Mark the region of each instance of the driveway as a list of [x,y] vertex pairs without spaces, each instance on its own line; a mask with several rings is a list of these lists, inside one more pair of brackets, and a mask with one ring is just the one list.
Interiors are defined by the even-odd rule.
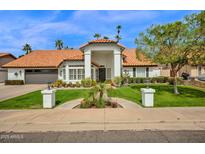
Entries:
[[41,90],[46,88],[48,86],[45,84],[34,84],[18,85],[9,85],[5,86],[2,82],[0,85],[0,101],[4,100],[18,96],[31,92],[38,90]]

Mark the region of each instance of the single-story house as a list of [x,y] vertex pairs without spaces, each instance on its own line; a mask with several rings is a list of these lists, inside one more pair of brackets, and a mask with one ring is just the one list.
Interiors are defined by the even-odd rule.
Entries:
[[7,78],[7,69],[1,67],[3,66],[3,65],[16,59],[16,57],[9,53],[1,53],[0,51],[0,83],[5,81]]
[[121,75],[126,72],[132,77],[151,77],[160,76],[160,69],[157,64],[153,63],[143,55],[139,54],[139,59],[137,58],[136,53],[136,49],[129,49],[120,44],[115,41],[106,39],[98,39],[89,42],[83,45],[79,49],[61,50],[36,50],[5,65],[3,67],[8,69],[8,80],[22,80],[26,83],[44,83],[53,82],[58,79],[67,82],[75,82],[80,81],[85,78],[91,78],[94,80],[101,81],[110,80]]

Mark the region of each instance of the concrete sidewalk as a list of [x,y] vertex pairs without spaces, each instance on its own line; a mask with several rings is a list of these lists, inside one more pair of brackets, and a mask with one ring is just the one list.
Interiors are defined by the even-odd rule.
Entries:
[[96,130],[105,130],[103,131],[112,130],[176,130],[205,130],[205,108],[194,108],[142,108],[130,110],[128,109],[75,109],[71,110],[65,109],[29,110],[0,110],[0,132],[6,131],[7,132],[13,131],[14,132],[36,132],[59,131],[73,131]]

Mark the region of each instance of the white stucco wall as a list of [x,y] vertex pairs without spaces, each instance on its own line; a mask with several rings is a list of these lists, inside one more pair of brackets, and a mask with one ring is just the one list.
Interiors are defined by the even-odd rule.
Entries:
[[[25,69],[21,68],[8,68],[8,80],[21,80],[25,81]],[[14,75],[17,74],[19,75]]]
[[[90,65],[90,61],[96,62],[97,63],[101,65],[100,63],[101,63],[107,67],[111,68],[112,72],[112,78],[115,76],[120,76],[121,74],[122,63],[121,56],[121,49],[118,45],[114,44],[93,44],[84,48],[84,56],[85,62],[84,60],[85,68],[85,77],[89,77],[91,74],[90,68],[91,69]],[[108,56],[104,56],[101,54],[101,56],[97,56],[98,53],[105,53],[106,52],[111,52],[109,53],[113,55]],[[94,56],[91,55],[93,54]]]
[[160,68],[156,67],[149,67],[149,77],[155,77],[160,76]]
[[[148,67],[135,67],[135,72],[133,70],[134,67],[124,67],[123,69],[123,73],[126,72],[128,73],[130,77],[135,77],[133,76],[138,77],[146,77],[146,68]],[[160,76],[160,69],[157,67],[149,67],[149,77],[155,77]],[[135,75],[133,74],[135,73]]]
[[129,74],[130,77],[134,77],[133,67],[124,67],[123,69],[123,73],[125,73],[125,72]]
[[113,52],[109,52],[105,51],[107,52],[103,51],[105,52],[101,51],[102,52],[98,51],[100,52],[93,52],[91,57],[91,61],[95,62],[100,65],[104,65],[106,69],[107,68],[111,68],[111,78],[113,78],[114,74],[114,57]]

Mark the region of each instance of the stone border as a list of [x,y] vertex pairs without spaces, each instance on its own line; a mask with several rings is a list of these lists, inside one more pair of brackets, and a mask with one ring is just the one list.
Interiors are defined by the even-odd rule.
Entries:
[[[120,98],[112,97],[112,100],[114,100],[120,105],[124,108],[121,109],[137,109],[142,108],[141,106],[134,102],[124,99]],[[66,102],[56,107],[55,109],[72,109],[78,105],[80,104],[80,102],[84,99],[82,98],[78,99],[77,99]]]

